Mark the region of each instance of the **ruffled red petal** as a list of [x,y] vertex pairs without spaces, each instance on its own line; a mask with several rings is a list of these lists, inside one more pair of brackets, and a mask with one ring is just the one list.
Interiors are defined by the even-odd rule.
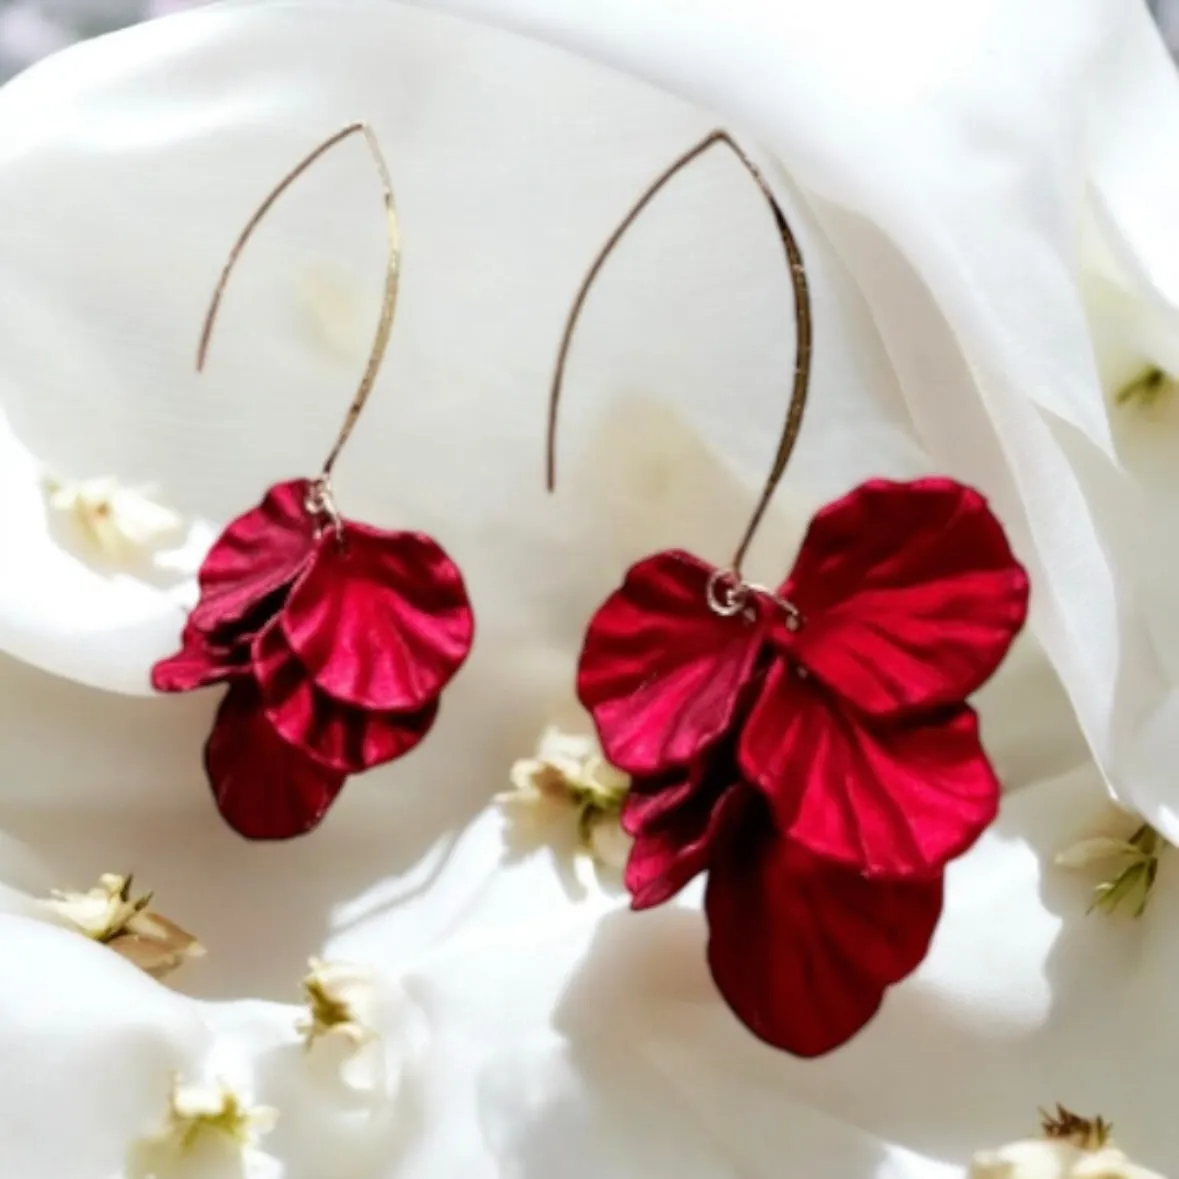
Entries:
[[152,667],[151,677],[152,687],[159,692],[188,692],[249,673],[249,647],[240,645],[220,646],[188,624],[182,632],[182,647],[177,653],[158,662]]
[[742,773],[772,801],[781,829],[817,855],[875,877],[901,877],[936,874],[973,844],[997,813],[1000,787],[980,743],[976,715],[967,705],[911,721],[868,724],[813,682],[798,677],[787,665],[775,664],[742,733],[739,756]]
[[[734,767],[722,775],[717,766],[712,772],[685,774],[685,783],[664,792],[665,809],[654,819],[649,812],[636,833],[625,869],[624,880],[631,897],[631,909],[642,910],[664,903],[670,899],[697,875],[708,868],[713,844],[719,828],[720,803],[727,790],[737,787]],[[666,799],[670,793],[678,799],[677,805],[671,806]],[[637,826],[632,808],[630,826]]]
[[248,679],[234,684],[222,702],[205,749],[205,766],[219,810],[230,826],[246,838],[258,840],[285,840],[306,833],[318,825],[344,785],[347,776],[318,764],[279,737],[264,714],[256,685]]
[[816,858],[798,843],[778,837],[764,804],[749,804],[750,790],[727,794],[721,843],[714,849],[706,892],[705,909],[710,931],[707,960],[718,989],[739,1019],[762,1041],[802,1057],[816,1057],[843,1045],[874,1016],[888,987],[910,974],[924,959],[941,912],[943,888],[940,876],[917,881],[874,881]]
[[425,535],[409,532],[387,532],[346,521],[341,542],[330,532],[324,535],[307,570],[292,588],[280,621],[290,646],[320,689],[338,701],[369,711],[413,713],[432,703],[468,655],[473,635],[473,615],[460,571],[438,544]]
[[907,483],[872,480],[821,510],[811,523],[793,571],[781,593],[801,611],[806,624],[789,640],[793,655],[840,694],[868,713],[884,715],[961,703],[993,674],[1026,619],[1028,577],[1013,555],[1002,527],[978,492],[950,480],[930,478]]
[[275,621],[260,634],[255,644],[253,670],[260,689],[262,706],[270,723],[284,740],[327,767],[343,773],[357,773],[398,758],[418,744],[430,730],[439,710],[437,700],[414,713],[369,712],[335,700],[314,685],[291,649],[281,628]]
[[688,764],[726,732],[732,722],[742,689],[750,679],[765,630],[760,619],[743,613],[724,618],[709,608],[707,587],[713,568],[683,552],[662,552],[640,562],[629,570],[622,586],[603,603],[589,624],[579,662],[577,686],[580,700],[592,714],[607,760],[629,774],[647,776]]
[[249,674],[253,643],[256,633],[269,622],[282,603],[286,589],[281,589],[257,601],[238,621],[220,626],[209,632],[202,632],[189,621],[182,632],[182,648],[176,654],[158,662],[152,669],[152,685],[159,692],[183,692],[193,690]]
[[657,823],[686,802],[697,788],[697,778],[692,769],[681,768],[663,776],[652,778],[632,778],[623,805],[620,817],[620,824],[626,833],[633,836],[641,835],[648,826]]
[[230,522],[207,554],[199,572],[200,600],[189,618],[194,628],[206,632],[239,622],[260,600],[291,583],[307,563],[314,545],[314,523],[304,505],[310,483],[302,478],[272,486],[259,505]]

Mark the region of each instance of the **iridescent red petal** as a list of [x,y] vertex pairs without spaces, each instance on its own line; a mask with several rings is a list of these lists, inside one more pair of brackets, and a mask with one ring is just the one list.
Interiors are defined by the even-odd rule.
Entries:
[[[702,773],[697,771],[687,776],[688,792],[677,789],[673,793],[681,800],[673,807],[669,806],[655,819],[648,815],[635,835],[624,873],[624,882],[631,896],[631,909],[641,910],[656,906],[669,900],[697,875],[708,868],[714,841],[718,832],[722,798],[729,789],[738,788],[733,767],[726,766]],[[637,826],[632,811],[631,826]]]
[[255,642],[253,670],[260,690],[261,703],[269,721],[284,740],[326,767],[344,773],[357,773],[400,757],[419,743],[429,731],[438,713],[438,700],[413,713],[369,712],[335,700],[313,684],[276,621],[262,631]]
[[662,552],[640,562],[629,570],[622,586],[605,601],[590,621],[579,662],[577,686],[580,700],[592,714],[607,760],[629,774],[647,776],[687,765],[725,733],[731,725],[743,688],[751,677],[764,632],[760,618],[743,613],[724,618],[710,608],[706,589],[714,568],[683,552]]
[[292,582],[306,564],[314,545],[314,524],[304,505],[309,483],[301,479],[273,485],[258,505],[232,521],[223,531],[206,556],[199,573],[200,599],[189,618],[192,625],[203,633],[238,622],[264,598]]
[[722,834],[713,854],[704,903],[709,927],[708,962],[719,991],[740,1020],[762,1041],[802,1057],[816,1057],[843,1045],[876,1014],[887,988],[910,974],[924,959],[941,912],[943,888],[941,877],[912,881],[874,881],[817,858],[800,845],[777,835],[764,803],[750,802],[751,790],[726,794]]
[[282,840],[304,834],[317,826],[343,787],[347,776],[322,766],[280,738],[265,717],[256,685],[248,679],[234,683],[222,702],[205,749],[205,765],[218,809],[231,827],[249,840]]
[[997,814],[1000,786],[980,744],[976,714],[966,705],[916,719],[868,723],[819,686],[799,676],[782,662],[772,668],[741,735],[739,759],[743,773],[772,802],[780,828],[815,854],[871,876],[896,878],[935,874],[972,845]]
[[782,594],[800,610],[806,623],[789,639],[792,655],[864,712],[882,716],[961,703],[993,674],[1026,619],[1028,577],[1013,555],[1002,527],[978,492],[950,480],[930,478],[903,484],[874,479],[821,510],[812,522]]
[[459,569],[434,540],[416,532],[388,532],[346,521],[341,542],[329,531],[318,545],[312,561],[292,589],[280,618],[287,641],[318,687],[338,701],[369,711],[413,713],[432,703],[468,655],[473,635],[473,614]]

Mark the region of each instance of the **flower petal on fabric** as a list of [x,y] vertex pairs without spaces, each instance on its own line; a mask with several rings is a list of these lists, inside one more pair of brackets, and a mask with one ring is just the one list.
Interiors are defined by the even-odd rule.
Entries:
[[317,826],[344,785],[347,776],[320,765],[281,738],[272,727],[263,710],[257,686],[250,680],[235,683],[223,699],[205,749],[205,765],[217,805],[227,822],[245,838],[260,840],[288,839],[305,833]]
[[780,828],[817,855],[875,877],[902,877],[935,874],[974,843],[997,814],[1000,786],[980,742],[977,715],[966,705],[916,720],[870,723],[849,711],[819,685],[801,678],[784,663],[773,666],[742,734],[739,756],[742,772],[772,803]]
[[1011,552],[1004,530],[979,493],[952,480],[931,478],[902,483],[873,479],[820,511],[813,519],[782,595],[801,611],[805,625],[788,639],[792,655],[860,709],[878,716],[961,703],[993,674],[1027,617],[1028,577]]
[[729,729],[744,685],[749,681],[765,631],[759,619],[743,613],[723,618],[710,608],[706,588],[715,569],[685,552],[666,551],[645,559],[629,569],[622,586],[603,603],[590,622],[579,661],[577,687],[580,701],[592,713],[606,759],[631,775],[654,775],[687,764]]
[[384,531],[346,521],[341,544],[332,533],[324,536],[309,567],[292,589],[281,617],[286,639],[319,688],[338,701],[371,711],[414,712],[433,702],[464,661],[473,642],[474,618],[460,570],[435,541],[421,533]]
[[795,841],[780,837],[765,802],[749,790],[728,793],[723,804],[722,830],[713,852],[705,898],[705,910],[709,926],[708,962],[715,982],[734,1013],[761,1040],[799,1056],[816,1057],[839,1047],[859,1031],[877,1012],[887,987],[912,973],[925,957],[942,909],[943,883],[941,876],[911,881],[876,881],[816,857]]
[[253,668],[267,718],[280,737],[324,766],[346,774],[361,772],[404,755],[428,734],[438,713],[438,700],[411,714],[367,711],[335,700],[314,685],[276,620],[260,634],[255,644]]
[[294,581],[314,551],[315,525],[304,504],[310,484],[304,478],[271,486],[260,504],[230,522],[209,551],[199,571],[200,600],[190,616],[191,625],[204,632],[237,622],[263,598]]
[[624,882],[631,895],[631,906],[635,911],[650,908],[668,901],[697,875],[707,869],[722,810],[720,803],[728,791],[742,788],[736,778],[735,766],[728,764],[689,777],[689,794],[673,809],[668,809],[657,819],[648,819],[634,839],[624,872]]

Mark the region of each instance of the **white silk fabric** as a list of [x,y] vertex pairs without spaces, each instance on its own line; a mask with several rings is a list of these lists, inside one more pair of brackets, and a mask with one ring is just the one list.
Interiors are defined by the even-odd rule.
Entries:
[[[1172,356],[1179,264],[1169,227],[1179,194],[1179,84],[1143,4],[1088,0],[897,1],[473,0],[448,6],[477,22],[379,0],[257,0],[188,13],[70,49],[0,89],[0,719],[0,878],[7,884],[0,1059],[20,1062],[0,1078],[0,1173],[31,1179],[110,1179],[163,1112],[168,1075],[221,1069],[285,1112],[258,1173],[341,1178],[805,1175],[821,1179],[953,1179],[976,1149],[1025,1136],[1053,1101],[1112,1117],[1127,1150],[1159,1169],[1179,1154],[1165,1079],[1174,1048],[1172,871],[1141,924],[1084,918],[1090,880],[1051,868],[1055,851],[1106,820],[1106,786],[1175,834],[1171,639],[1166,625],[1165,450],[1169,421],[1119,418],[1108,392],[1138,363]],[[738,165],[717,151],[665,191],[617,254],[589,303],[568,372],[558,495],[541,487],[546,388],[567,303],[597,245],[660,167],[718,123],[733,128],[758,158],[801,239],[815,299],[816,363],[806,428],[750,572],[780,577],[810,510],[867,476],[948,472],[990,495],[1034,577],[1034,629],[981,701],[985,736],[1010,792],[1000,824],[951,874],[948,909],[930,959],[857,1042],[823,1062],[794,1062],[753,1043],[719,1002],[703,970],[703,927],[694,903],[633,917],[610,895],[570,896],[546,856],[508,863],[489,799],[549,720],[571,716],[572,670],[586,617],[631,559],[676,544],[718,561],[729,555],[773,452],[793,359],[789,286],[765,204]],[[199,322],[228,247],[261,196],[315,142],[357,117],[371,121],[392,163],[405,243],[401,299],[387,365],[337,475],[341,509],[360,520],[432,532],[463,566],[478,616],[478,641],[429,741],[408,759],[352,782],[320,832],[289,847],[247,846],[216,820],[199,766],[216,694],[151,698],[148,668],[175,644],[203,545],[274,480],[316,472],[352,393],[378,311],[383,245],[376,182],[360,148],[339,149],[283,199],[241,261],[203,377],[192,371]],[[412,1074],[389,1100],[397,1133],[377,1117],[358,1128],[327,1095],[304,1090],[291,1032],[303,959],[317,952],[375,964],[429,1031]],[[103,951],[30,918],[29,896],[131,868],[211,951],[167,993]],[[188,540],[143,569],[103,569],[66,542],[40,491],[43,475],[147,484],[190,525]]]

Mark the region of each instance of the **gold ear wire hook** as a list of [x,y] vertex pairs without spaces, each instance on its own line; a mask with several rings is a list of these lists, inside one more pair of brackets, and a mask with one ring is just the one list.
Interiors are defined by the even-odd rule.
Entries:
[[718,142],[729,147],[749,172],[769,204],[778,227],[789,268],[794,298],[796,342],[796,359],[792,391],[783,430],[767,480],[729,569],[740,580],[741,566],[783,474],[800,433],[807,396],[812,363],[813,327],[809,289],[801,251],[785,216],[759,169],[726,131],[716,130],[669,165],[647,188],[598,252],[577,292],[566,321],[551,385],[546,448],[546,485],[551,492],[556,482],[556,440],[559,404],[572,339],[591,288],[611,253],[655,196],[679,172]]
[[397,300],[400,258],[400,238],[390,171],[374,134],[367,123],[355,122],[330,136],[295,166],[268,195],[251,217],[235,242],[222,270],[205,319],[198,347],[196,367],[198,372],[203,372],[214,327],[231,274],[248,241],[282,194],[329,150],[356,134],[363,135],[380,178],[388,228],[388,250],[384,290],[380,315],[366,367],[337,438],[324,463],[317,484],[323,502],[321,508],[334,516],[334,508],[331,504],[329,482],[333,467],[350,436],[377,379],[389,341]]

